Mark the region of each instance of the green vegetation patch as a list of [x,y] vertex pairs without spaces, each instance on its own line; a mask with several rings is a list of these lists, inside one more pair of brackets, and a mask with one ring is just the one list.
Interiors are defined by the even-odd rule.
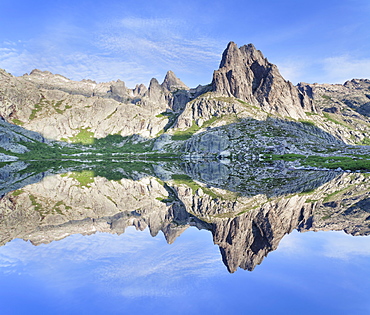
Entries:
[[313,112],[306,112],[304,113],[308,116],[319,115],[317,113]]
[[192,137],[193,133],[194,134],[201,129],[195,122],[196,121],[193,121],[192,126],[185,130],[181,130],[175,131],[175,132],[172,136],[172,140],[178,141],[181,140],[186,140]]
[[205,187],[200,186],[200,185],[193,181],[193,179],[187,175],[183,174],[173,174],[172,176],[172,180],[176,183],[174,184],[183,184],[187,186],[192,189],[193,194],[195,194],[198,189],[201,189],[204,193],[208,195],[213,199],[221,198],[211,190]]
[[314,122],[301,119],[299,119],[297,120],[303,124],[310,126],[315,126],[315,123]]
[[348,186],[340,190],[338,190],[332,193],[328,194],[327,195],[323,200],[323,204],[324,203],[328,202],[334,199],[333,197],[334,197],[340,194],[344,194],[345,192],[350,190],[353,186],[355,186],[356,185],[351,185],[349,186]]
[[29,197],[29,198],[31,202],[34,207],[35,211],[41,212],[42,210],[42,205],[36,201],[36,197],[34,195],[30,194]]
[[67,208],[71,209],[71,207],[66,206],[64,202],[63,201],[59,201],[54,205],[55,206],[51,209],[55,212],[59,214],[63,215],[63,212],[60,207],[62,206],[66,208],[67,210]]
[[257,110],[261,110],[262,109],[254,105],[252,105],[246,102],[239,99],[237,99],[235,100],[242,104],[248,106],[246,107],[250,107],[253,108]]
[[78,128],[79,132],[78,134],[74,136],[69,138],[70,141],[74,143],[89,144],[93,144],[95,140],[94,136],[94,132],[91,132],[89,127],[85,128]]
[[39,103],[35,104],[30,115],[29,120],[32,120],[36,118],[41,111],[46,110],[50,110],[52,109],[59,114],[64,114],[64,112],[68,109],[72,108],[72,106],[68,105],[64,106],[64,109],[61,108],[64,101],[64,100],[55,101],[51,100],[47,100],[44,98],[42,98]]
[[15,191],[11,194],[16,197],[17,196],[18,196],[24,192],[24,190],[20,189]]
[[112,152],[129,153],[146,153],[151,151],[154,144],[153,140],[140,141],[138,142],[134,141],[132,136],[122,136],[118,134],[110,135],[104,138],[96,139],[95,138],[93,147],[94,147],[97,153],[108,153]]
[[321,95],[323,99],[324,98],[326,100],[331,100],[332,98],[330,96],[326,95]]
[[226,97],[220,96],[218,97],[213,97],[213,99],[223,102],[231,104],[236,102],[235,101],[236,99],[232,97]]
[[40,101],[40,103],[35,104],[30,115],[29,120],[31,120],[35,119],[38,113],[41,112],[44,105],[43,101]]
[[339,121],[335,119],[328,113],[323,113],[324,116],[327,120],[332,122],[338,125],[340,125],[346,128],[353,130],[353,128],[352,127],[348,125],[343,122]]
[[202,128],[206,128],[212,125],[213,123],[222,118],[223,117],[221,117],[214,116],[209,119],[203,122],[203,123],[201,127],[196,124],[194,120],[192,123],[192,126],[185,130],[181,130],[175,131],[175,132],[172,136],[172,140],[178,141],[179,140],[186,140],[190,138],[198,131]]
[[106,119],[106,120],[111,118],[117,111],[117,109],[116,109],[104,119]]
[[359,144],[360,145],[370,145],[370,138],[365,137]]
[[17,125],[22,126],[25,124],[25,123],[21,121],[18,119],[13,119],[12,122]]
[[80,172],[73,172],[68,176],[78,181],[80,184],[77,186],[82,187],[90,187],[90,184],[94,182],[94,179],[95,175],[94,171],[88,170],[84,170]]

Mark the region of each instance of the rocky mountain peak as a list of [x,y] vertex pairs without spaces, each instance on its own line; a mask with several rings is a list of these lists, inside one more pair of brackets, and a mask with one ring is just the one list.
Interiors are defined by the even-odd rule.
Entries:
[[229,67],[242,63],[242,57],[239,49],[237,45],[233,42],[229,42],[228,46],[227,47],[223,53],[219,68],[228,67]]
[[37,69],[33,69],[30,73],[29,75],[38,76],[52,75],[53,74],[49,71],[44,71]]
[[234,42],[229,42],[229,43],[223,54],[222,59],[220,63],[220,68],[227,67],[236,66],[240,66],[242,67],[246,65],[250,65],[257,61],[261,64],[264,64],[268,61],[264,57],[261,51],[256,49],[254,45],[250,43],[239,48]]
[[156,78],[152,78],[149,85],[147,92],[145,94],[149,99],[155,103],[161,103],[162,100],[164,96],[163,95],[163,89]]
[[156,78],[152,78],[150,81],[148,90],[149,89],[150,90],[160,90],[162,89],[161,86]]
[[169,91],[180,90],[188,90],[189,88],[175,75],[173,71],[169,70],[166,74],[165,78],[161,86]]
[[250,43],[250,44],[240,47],[240,50],[244,56],[245,60],[251,62],[249,63],[257,61],[261,64],[265,63],[266,64],[268,63],[267,59],[264,56],[261,51],[256,49],[254,45]]
[[147,91],[147,89],[145,85],[143,84],[137,84],[135,87],[135,89],[133,91],[134,96],[143,96]]
[[263,55],[262,52],[256,49],[252,43],[239,48],[234,42],[230,42],[223,54],[219,69],[214,72],[212,86],[213,91],[220,95],[224,95],[237,98],[254,105],[260,106],[264,111],[291,117],[296,119],[305,117],[304,111],[315,111],[312,106],[312,102],[305,93],[283,78],[275,65],[270,63]]

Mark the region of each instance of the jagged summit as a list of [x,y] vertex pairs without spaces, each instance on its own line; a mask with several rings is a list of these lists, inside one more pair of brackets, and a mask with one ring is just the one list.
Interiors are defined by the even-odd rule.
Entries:
[[226,95],[230,97],[235,97],[254,105],[261,106],[263,110],[294,118],[301,118],[305,117],[304,111],[316,111],[312,104],[310,98],[291,83],[283,78],[275,65],[271,63],[263,56],[262,52],[256,49],[253,44],[245,45],[239,48],[234,42],[230,42],[223,54],[219,69],[214,72],[212,84],[213,91],[221,95]]
[[169,70],[166,74],[165,78],[161,86],[169,91],[180,90],[188,90],[189,88],[178,78],[176,76],[173,71]]
[[[16,77],[0,69],[0,116],[10,122],[22,125],[27,129],[39,132],[46,138],[58,140],[63,139],[71,139],[83,129],[88,128],[97,138],[116,133],[125,136],[136,134],[147,137],[153,137],[167,129],[185,129],[196,125],[201,128],[204,122],[216,119],[221,124],[227,122],[227,117],[236,115],[240,118],[251,117],[264,120],[268,114],[281,119],[311,121],[342,140],[352,143],[360,143],[363,139],[368,138],[369,96],[370,79],[354,79],[342,85],[300,83],[296,86],[282,77],[276,65],[272,64],[252,43],[240,47],[234,42],[230,42],[223,53],[219,68],[213,74],[212,83],[190,89],[171,71],[167,72],[162,83],[152,78],[148,87],[140,83],[133,89],[127,87],[124,81],[120,80],[100,83],[90,80],[73,81],[61,75],[37,69],[20,77]],[[329,115],[340,115],[330,120],[325,116]],[[332,121],[344,122],[339,124]],[[356,112],[363,116],[356,116]]]
[[241,64],[244,62],[250,63],[257,60],[261,61],[265,59],[261,51],[256,49],[254,45],[251,43],[238,48],[237,44],[231,41],[227,46],[227,47],[223,53],[219,68],[228,67],[228,66]]
[[37,69],[33,69],[30,73],[29,75],[51,75],[53,74],[49,71],[44,71]]

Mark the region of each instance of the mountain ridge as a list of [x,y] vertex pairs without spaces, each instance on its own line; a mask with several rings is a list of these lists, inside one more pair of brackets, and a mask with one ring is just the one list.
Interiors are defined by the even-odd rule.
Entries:
[[[147,139],[158,139],[156,147],[166,150],[179,150],[183,141],[194,135],[206,133],[209,128],[216,128],[238,122],[247,125],[251,118],[259,121],[268,126],[268,119],[291,121],[301,124],[312,125],[333,136],[345,144],[370,144],[370,79],[354,79],[341,85],[299,83],[296,87],[282,77],[277,67],[271,63],[251,44],[238,47],[234,42],[230,42],[224,52],[218,69],[214,71],[211,84],[194,88],[187,87],[172,71],[168,71],[161,84],[154,77],[147,88],[143,83],[130,90],[122,80],[101,83],[90,80],[73,81],[63,76],[46,71],[35,70],[18,78],[0,70],[0,116],[10,123],[17,124],[28,130],[38,132],[46,139],[76,143],[86,134],[91,141],[113,135],[128,137],[135,136],[138,142]],[[327,146],[331,142],[319,140],[318,145]],[[254,136],[261,137],[257,130]]]

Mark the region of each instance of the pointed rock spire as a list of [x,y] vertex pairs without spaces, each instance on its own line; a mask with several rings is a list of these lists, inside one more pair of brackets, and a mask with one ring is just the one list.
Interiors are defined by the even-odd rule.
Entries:
[[147,91],[148,90],[144,84],[137,84],[135,87],[135,89],[133,91],[134,96],[143,96]]
[[227,47],[223,53],[219,68],[228,67],[238,64],[243,62],[242,56],[238,47],[234,42],[229,42],[228,46]]
[[222,58],[219,69],[214,72],[212,84],[213,91],[221,95],[238,98],[251,104],[260,106],[265,111],[277,113],[283,116],[288,116],[296,119],[306,117],[303,108],[307,108],[307,104],[311,102],[308,96],[283,78],[275,65],[270,63],[263,55],[262,52],[256,49],[252,43],[238,48],[234,42],[230,42],[224,52]]
[[161,85],[161,86],[169,91],[182,90],[188,90],[189,88],[178,78],[176,76],[173,71],[169,70],[166,74],[166,75],[162,84]]

